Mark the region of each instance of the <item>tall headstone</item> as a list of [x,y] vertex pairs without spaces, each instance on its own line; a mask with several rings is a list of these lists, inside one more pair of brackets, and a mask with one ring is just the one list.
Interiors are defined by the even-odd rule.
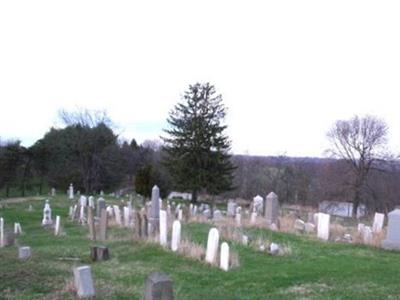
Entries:
[[69,187],[68,194],[70,200],[73,200],[74,198],[74,190],[72,182]]
[[4,247],[5,245],[5,241],[4,224],[4,219],[2,218],[0,218],[0,247]]
[[175,220],[173,223],[172,230],[171,249],[175,252],[179,249],[181,232],[181,224],[179,220]]
[[391,250],[400,250],[400,209],[396,209],[394,210],[388,214],[388,221],[387,234],[386,238],[383,242],[382,244],[383,248]]
[[253,207],[255,212],[259,214],[262,214],[264,210],[264,199],[259,195],[258,195],[253,198]]
[[213,264],[215,261],[217,254],[219,242],[219,233],[217,228],[211,228],[208,235],[207,246],[206,253],[206,257],[205,259],[207,263]]
[[317,236],[317,237],[324,240],[328,240],[329,238],[330,220],[330,215],[328,214],[323,213],[319,213],[318,216]]
[[220,260],[220,268],[225,271],[228,271],[229,267],[229,245],[225,242],[224,241],[221,245]]
[[88,220],[89,234],[90,240],[95,241],[96,239],[96,234],[94,218],[94,210],[92,207],[88,207]]
[[267,223],[267,226],[271,226],[273,224],[278,224],[279,210],[279,205],[278,196],[273,192],[272,192],[268,194],[266,198],[265,215]]
[[150,218],[149,220],[151,224],[151,234],[158,232],[159,220],[159,212],[160,208],[159,201],[159,193],[160,193],[159,189],[156,185],[152,188],[151,201],[151,207]]
[[229,200],[228,202],[227,209],[227,216],[234,217],[236,214],[236,209],[237,205],[233,200]]
[[101,217],[100,216],[102,209],[106,209],[106,204],[105,200],[101,197],[97,199],[97,217]]
[[49,202],[49,200],[46,200],[45,206],[43,210],[43,213],[42,226],[47,226],[52,224],[53,223],[51,215],[51,210]]
[[153,273],[149,275],[146,281],[145,300],[173,300],[173,290],[172,281],[166,274],[160,273]]
[[122,226],[121,214],[120,209],[118,205],[113,205],[115,218],[116,223],[120,226]]
[[93,297],[95,296],[95,292],[91,273],[91,269],[90,266],[79,266],[81,267],[76,267],[73,269],[74,277],[75,289],[76,287],[78,297],[81,298],[88,298]]
[[85,224],[86,224],[85,206],[80,206],[80,211],[79,220],[80,224],[84,225]]
[[88,206],[93,208],[94,210],[95,206],[94,201],[94,197],[93,196],[89,196],[88,199]]
[[164,210],[160,210],[160,222],[159,226],[160,230],[160,245],[165,246],[167,245],[167,212]]
[[107,233],[108,217],[106,209],[103,208],[101,211],[100,216],[100,224],[99,228],[100,234],[100,240],[105,241],[107,238]]
[[61,235],[60,234],[60,216],[57,215],[56,218],[55,230],[54,232],[55,236]]
[[128,228],[130,225],[130,211],[128,206],[124,206],[123,208],[124,216],[124,227]]
[[374,218],[372,230],[373,232],[377,233],[381,232],[383,227],[385,215],[381,213],[375,213]]

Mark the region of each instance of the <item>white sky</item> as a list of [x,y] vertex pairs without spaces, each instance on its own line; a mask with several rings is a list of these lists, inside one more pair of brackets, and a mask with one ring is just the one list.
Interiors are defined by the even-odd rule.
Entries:
[[55,124],[58,110],[80,107],[107,110],[126,138],[135,138],[139,141],[157,138],[162,132],[168,113],[190,83],[210,81],[223,96],[225,105],[229,108],[227,121],[234,152],[264,155],[321,156],[327,147],[326,132],[335,120],[350,117],[356,114],[374,114],[386,120],[390,128],[393,151],[400,151],[400,111],[397,104],[400,98],[400,1],[302,1],[220,1],[148,1],[34,1],[0,1],[0,137],[4,139],[18,137],[27,145],[42,137],[49,127]]

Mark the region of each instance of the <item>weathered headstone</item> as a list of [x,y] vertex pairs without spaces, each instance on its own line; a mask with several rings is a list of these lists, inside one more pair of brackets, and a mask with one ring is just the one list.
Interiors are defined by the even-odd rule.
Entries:
[[45,206],[43,210],[43,213],[42,226],[47,226],[52,224],[53,223],[51,215],[51,210],[49,202],[49,200],[46,200]]
[[96,234],[94,218],[94,210],[92,207],[88,207],[88,218],[89,236],[90,240],[95,241],[96,239]]
[[159,239],[160,237],[160,245],[165,246],[167,245],[167,212],[164,210],[160,210],[159,220],[160,224],[159,223],[160,234]]
[[213,218],[215,221],[219,221],[223,219],[223,216],[220,210],[216,209],[218,210],[215,210],[213,214]]
[[180,244],[181,228],[181,224],[179,220],[175,220],[173,223],[172,229],[172,233],[171,246],[172,251],[176,252],[178,249]]
[[280,248],[278,244],[274,243],[271,243],[270,246],[269,252],[271,255],[275,255],[279,254],[279,252]]
[[217,254],[219,242],[219,233],[217,228],[211,228],[209,232],[208,237],[206,253],[206,257],[205,259],[207,263],[213,264],[215,261]]
[[80,206],[80,210],[79,221],[81,225],[84,225],[86,222],[85,207],[86,206]]
[[253,211],[259,214],[262,214],[264,210],[263,206],[264,204],[263,198],[259,195],[258,195],[253,198]]
[[76,267],[73,269],[74,277],[75,289],[76,287],[78,297],[81,298],[88,298],[93,297],[95,296],[95,292],[91,273],[91,269],[90,266],[79,266],[81,267]]
[[104,199],[100,197],[99,199],[98,197],[97,204],[97,217],[100,217],[100,212],[101,214],[102,209],[106,209],[106,203]]
[[100,235],[100,240],[105,241],[107,238],[107,231],[108,221],[108,217],[106,209],[103,208],[101,211],[100,216],[100,223],[99,227]]
[[374,218],[372,230],[374,233],[378,233],[381,232],[383,227],[385,215],[381,213],[375,213]]
[[95,207],[94,201],[94,197],[93,196],[89,196],[88,199],[88,206],[94,209]]
[[160,208],[159,201],[159,193],[160,193],[159,189],[156,185],[152,188],[151,201],[151,209],[150,218],[149,220],[151,224],[151,234],[158,232],[159,230],[158,225],[159,227],[159,212]]
[[123,207],[124,219],[124,227],[128,228],[130,225],[130,214],[129,207],[125,206]]
[[165,274],[157,272],[150,274],[146,281],[145,300],[173,300],[173,291],[172,280]]
[[108,260],[109,258],[109,250],[107,247],[103,246],[92,246],[91,249],[91,254],[90,254],[92,262],[93,261],[101,261]]
[[224,241],[221,245],[220,260],[220,268],[225,271],[228,271],[229,267],[229,245],[225,242]]
[[272,192],[267,195],[266,200],[265,215],[267,223],[267,226],[269,226],[274,223],[274,224],[278,224],[279,210],[279,205],[278,196],[273,192]]
[[84,207],[88,206],[88,201],[86,196],[82,195],[81,197],[80,195],[80,201],[79,199],[80,206],[84,206]]
[[74,198],[74,190],[72,182],[69,187],[68,194],[70,200],[73,200]]
[[382,244],[383,248],[393,250],[400,250],[400,209],[396,209],[394,210],[388,214],[388,221],[387,234],[386,238],[383,242]]
[[60,216],[57,215],[56,218],[55,230],[54,232],[55,236],[61,235],[60,234]]
[[236,214],[236,209],[237,205],[233,200],[229,200],[228,202],[227,209],[227,216],[234,217]]
[[319,213],[318,216],[317,236],[317,237],[324,240],[328,240],[329,238],[330,220],[330,215],[328,214],[323,213]]
[[22,246],[24,247],[19,247],[18,250],[18,256],[20,260],[26,260],[30,258],[31,254],[31,248],[27,246]]
[[114,210],[115,220],[118,225],[122,227],[122,225],[121,214],[120,209],[118,205],[113,205]]
[[236,208],[236,212],[235,219],[236,226],[240,227],[241,225],[241,208],[240,206]]

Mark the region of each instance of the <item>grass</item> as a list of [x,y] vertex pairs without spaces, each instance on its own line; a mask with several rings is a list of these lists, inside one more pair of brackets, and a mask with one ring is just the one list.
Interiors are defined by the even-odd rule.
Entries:
[[[244,228],[243,232],[254,241],[258,239],[272,241],[291,248],[290,255],[270,256],[256,250],[256,247],[244,246],[237,240],[231,240],[227,234],[221,240],[228,239],[231,250],[237,254],[239,265],[228,272],[162,248],[156,244],[132,240],[132,233],[129,229],[112,228],[109,232],[110,239],[103,244],[109,247],[111,259],[105,262],[91,263],[89,259],[90,245],[101,244],[89,241],[87,227],[82,227],[67,220],[69,200],[61,196],[51,200],[53,216],[60,215],[65,236],[55,237],[52,230],[46,230],[41,227],[42,211],[44,200],[27,198],[25,202],[9,203],[0,210],[0,216],[4,217],[7,228],[12,229],[14,222],[20,222],[24,233],[17,238],[17,245],[30,245],[33,253],[32,258],[24,262],[18,260],[16,246],[0,248],[0,299],[75,299],[72,281],[72,266],[90,264],[97,294],[96,299],[143,299],[145,280],[152,271],[160,271],[169,274],[173,280],[175,299],[375,299],[400,299],[400,253],[382,250],[367,246],[317,241],[314,237],[303,235],[274,232],[259,228]],[[182,225],[182,238],[205,248],[208,231],[212,225],[205,223],[190,223]],[[29,203],[33,206],[34,211],[28,212]]]

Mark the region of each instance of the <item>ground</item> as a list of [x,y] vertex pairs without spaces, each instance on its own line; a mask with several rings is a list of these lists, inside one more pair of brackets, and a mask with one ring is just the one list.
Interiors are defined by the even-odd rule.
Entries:
[[[0,299],[75,299],[72,281],[72,266],[90,264],[97,294],[96,299],[143,299],[145,279],[152,271],[160,271],[169,274],[173,280],[175,299],[367,299],[400,299],[400,253],[387,251],[365,246],[319,241],[312,237],[268,231],[264,229],[245,229],[246,234],[253,238],[264,238],[290,247],[292,253],[282,256],[270,256],[232,241],[228,241],[233,252],[237,253],[239,260],[239,266],[227,272],[198,261],[186,258],[163,248],[155,244],[133,241],[131,230],[114,228],[109,231],[111,239],[105,243],[97,243],[89,241],[87,227],[82,227],[67,220],[69,201],[66,197],[57,197],[51,200],[53,216],[60,215],[65,236],[55,237],[52,230],[46,230],[41,227],[42,211],[45,198],[36,197],[7,203],[0,210],[0,214],[5,220],[7,228],[12,228],[14,222],[21,222],[23,233],[17,240],[18,246],[29,245],[33,252],[32,258],[24,262],[17,260],[17,246],[0,248]],[[195,242],[205,245],[210,224],[191,223],[183,225],[183,236]],[[89,260],[90,246],[104,244],[110,248],[111,260],[103,262],[93,263]],[[29,204],[33,205],[34,211],[28,211]]]

